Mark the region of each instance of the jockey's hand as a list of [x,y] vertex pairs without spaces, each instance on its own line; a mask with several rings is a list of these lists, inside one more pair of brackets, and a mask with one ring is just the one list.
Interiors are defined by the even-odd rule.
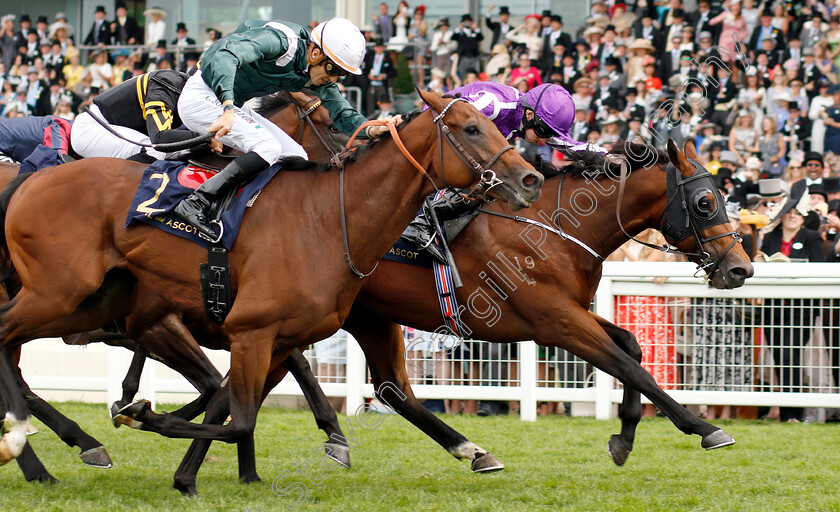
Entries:
[[207,130],[208,133],[212,132],[216,132],[214,138],[218,140],[219,139],[230,131],[234,122],[234,110],[226,110]]
[[209,146],[211,150],[212,151],[218,153],[222,153],[224,146],[220,141],[214,138],[209,141]]
[[[378,139],[390,131],[387,125],[382,126],[375,126],[368,128],[367,134],[369,138],[374,139]],[[402,121],[401,115],[385,118],[387,120],[393,119],[395,124],[399,125]]]

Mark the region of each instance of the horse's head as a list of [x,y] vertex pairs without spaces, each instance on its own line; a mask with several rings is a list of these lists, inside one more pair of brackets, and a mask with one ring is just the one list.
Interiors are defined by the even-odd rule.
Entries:
[[704,270],[715,288],[730,289],[742,286],[747,278],[753,276],[753,268],[747,255],[740,244],[740,238],[729,223],[723,199],[714,182],[713,177],[699,162],[694,143],[688,139],[681,153],[672,140],[668,140],[667,149],[671,164],[666,168],[667,203],[661,230],[670,243],[674,244]]
[[320,162],[327,161],[335,154],[341,151],[349,138],[341,132],[332,122],[327,109],[322,107],[320,99],[301,92],[279,92],[272,96],[265,107],[260,110],[268,109],[271,113],[263,113],[266,117],[297,141],[304,148],[310,160]]
[[516,210],[526,207],[539,198],[543,177],[512,148],[493,123],[465,100],[443,97],[433,92],[418,91],[434,117],[437,131],[437,143],[433,149],[433,167],[437,173],[435,180],[440,185],[461,188],[469,188],[479,183],[479,188],[484,184],[487,195],[505,200],[511,209]]

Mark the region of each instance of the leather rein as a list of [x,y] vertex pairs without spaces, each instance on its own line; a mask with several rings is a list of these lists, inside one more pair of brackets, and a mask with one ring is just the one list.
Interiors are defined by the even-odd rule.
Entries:
[[[478,199],[484,198],[491,189],[503,183],[489,167],[495,163],[506,151],[516,149],[511,145],[507,145],[500,150],[482,166],[464,147],[457,139],[442,119],[455,102],[462,101],[469,103],[465,98],[456,98],[451,101],[445,107],[433,120],[437,130],[437,134],[439,154],[439,174],[445,187],[449,187],[445,178],[442,139],[446,140],[463,162],[479,176],[479,182],[465,197]],[[340,178],[340,202],[342,231],[345,253],[345,258],[352,273],[360,279],[367,277],[375,271],[379,262],[368,272],[359,271],[353,263],[350,253],[346,218],[345,197],[344,163],[357,149],[351,145],[362,130],[371,126],[387,126],[393,140],[402,154],[418,171],[431,182],[435,190],[439,190],[427,171],[410,153],[399,136],[394,118],[386,120],[374,120],[364,123],[358,127],[342,151],[334,154],[331,163],[339,168]],[[329,145],[322,140],[326,147],[332,151]],[[430,108],[433,114],[437,112]]]

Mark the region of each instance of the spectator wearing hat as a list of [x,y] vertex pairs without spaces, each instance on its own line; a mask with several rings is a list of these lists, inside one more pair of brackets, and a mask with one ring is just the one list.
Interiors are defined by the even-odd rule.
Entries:
[[112,40],[113,44],[124,45],[132,45],[140,43],[141,31],[136,21],[133,17],[128,16],[127,8],[125,3],[121,1],[116,4],[115,17],[111,24]]
[[[811,299],[765,299],[761,319],[765,329],[764,337],[774,361],[774,370],[780,390],[784,392],[801,392],[802,378],[802,347],[808,340],[817,304]],[[780,253],[779,259],[798,259],[814,262],[824,261],[820,236],[817,232],[804,227],[805,219],[809,212],[809,198],[804,182],[799,182],[792,187],[790,196],[776,217],[765,230],[772,229],[764,235],[757,262]],[[803,418],[804,409],[800,408],[782,407],[780,411],[780,421],[799,423]]]
[[650,42],[652,47],[656,50],[654,52],[658,57],[664,45],[663,40],[663,34],[658,28],[654,26],[653,19],[649,14],[645,13],[635,25],[633,35],[635,39],[634,44],[640,39],[644,39]]
[[540,59],[540,69],[549,69],[554,56],[554,48],[559,42],[565,49],[570,49],[572,41],[570,35],[563,31],[563,20],[561,16],[555,14],[550,17],[550,32],[544,36],[542,46],[542,53]]
[[110,26],[105,19],[106,17],[106,11],[104,6],[100,5],[96,7],[95,14],[95,19],[88,34],[82,43],[85,45],[95,45],[104,46],[110,44],[112,37]]
[[805,154],[802,162],[802,166],[804,170],[804,179],[800,181],[805,183],[805,187],[815,184],[821,184],[822,182],[824,169],[824,161],[823,156],[819,153],[812,151]]
[[155,49],[155,54],[148,64],[147,71],[151,72],[160,69],[170,69],[174,68],[173,63],[173,59],[168,50],[166,39],[162,39],[157,42]]
[[452,36],[452,40],[456,41],[457,45],[456,52],[458,56],[458,74],[463,79],[466,75],[468,70],[473,70],[477,71],[481,69],[480,60],[479,61],[480,51],[479,44],[485,38],[480,30],[475,26],[471,15],[469,13],[462,15],[460,24],[455,30]]
[[816,9],[814,9],[810,17],[809,21],[805,22],[798,38],[802,41],[802,46],[803,50],[807,48],[812,48],[821,41],[823,40],[825,32],[824,22],[825,20],[824,16]]
[[840,155],[840,85],[832,85],[828,91],[832,96],[833,100],[833,104],[825,109],[825,116],[823,120],[825,127],[824,150],[826,153],[831,152],[836,155]]
[[50,40],[49,36],[49,32],[48,23],[47,17],[42,15],[37,18],[36,22],[36,26],[34,30],[38,35],[38,39],[39,45],[44,43],[48,44]]
[[61,45],[59,41],[55,39],[50,46],[50,50],[48,54],[44,56],[44,67],[50,77],[59,80],[64,80],[63,71],[64,67],[67,63],[63,54]]
[[368,86],[366,89],[366,95],[367,117],[371,117],[377,107],[377,103],[384,97],[390,98],[389,81],[397,74],[392,62],[386,52],[385,40],[377,38],[374,44],[374,51],[366,53],[363,63],[361,67],[363,75],[368,79]]
[[596,26],[603,29],[609,22],[609,18],[604,3],[599,0],[596,0],[590,3],[590,16],[586,19],[586,23],[590,26]]
[[813,99],[819,92],[819,87],[821,80],[825,80],[822,73],[816,63],[815,53],[813,48],[803,48],[802,53],[803,61],[798,73],[797,78],[803,82],[806,93],[809,99]]
[[[682,22],[685,15],[682,8],[677,8],[668,10],[668,15],[673,18],[673,22],[661,25],[663,28],[663,32],[665,47],[665,52],[670,52],[673,50],[680,50],[679,46],[683,43],[688,41],[683,41],[681,32],[682,28]],[[680,41],[675,41],[678,36],[680,37]]]
[[113,85],[114,74],[111,64],[107,62],[107,55],[105,50],[100,49],[94,51],[91,55],[90,63],[85,68],[82,78],[91,77],[91,82],[90,86],[100,92],[105,91]]
[[811,150],[820,154],[824,153],[825,133],[826,127],[824,122],[827,117],[827,109],[835,103],[832,95],[828,93],[831,84],[827,79],[823,78],[818,81],[817,86],[819,94],[811,100],[808,116],[812,122],[811,139]]
[[24,46],[28,41],[28,35],[32,30],[33,32],[31,20],[29,14],[21,14],[19,21],[19,25],[20,29],[17,33],[16,37],[18,46]]
[[27,64],[32,65],[32,64],[36,58],[41,57],[39,40],[37,32],[33,31],[28,32],[26,44],[18,49],[24,56],[25,54]]
[[781,131],[788,145],[789,151],[800,149],[804,151],[810,151],[811,124],[807,117],[803,117],[797,102],[791,102],[788,107],[789,113],[788,118],[782,126]]
[[217,41],[221,39],[224,36],[220,30],[213,28],[206,28],[207,39],[204,44],[204,48],[205,50]]
[[0,57],[5,65],[7,71],[11,70],[17,53],[18,41],[14,28],[15,19],[15,15],[11,14],[0,17]]
[[753,30],[749,40],[749,49],[753,51],[763,50],[762,41],[770,39],[774,46],[774,50],[782,50],[784,46],[782,42],[783,38],[782,31],[772,25],[773,13],[771,8],[767,5],[761,13],[760,18],[760,24]]
[[550,10],[547,9],[542,11],[540,18],[540,37],[550,34],[550,28],[551,18],[552,14]]
[[[583,76],[574,82],[572,98],[576,109],[581,109],[586,112],[588,112],[592,104],[592,81],[589,77]],[[579,138],[577,140],[584,140]]]
[[669,78],[675,74],[677,69],[680,67],[680,59],[682,55],[680,48],[682,41],[682,36],[678,33],[670,39],[669,49],[662,54],[659,63],[659,76],[665,78]]
[[487,63],[485,69],[488,76],[491,80],[500,83],[507,83],[509,74],[511,70],[511,59],[506,47],[502,44],[496,44],[491,51],[491,58]]
[[496,6],[492,3],[488,8],[485,17],[485,24],[493,33],[491,44],[491,48],[498,44],[504,44],[508,41],[504,38],[512,28],[510,24],[510,14],[508,6],[501,6],[499,9],[499,22],[492,21],[491,15]]
[[440,70],[447,76],[449,75],[452,67],[451,57],[457,47],[457,42],[452,40],[453,33],[448,18],[444,17],[435,24],[435,31],[432,37],[430,48],[432,55],[432,68]]
[[145,33],[145,46],[148,48],[150,55],[153,51],[154,45],[160,40],[165,38],[166,26],[165,20],[168,16],[168,12],[160,7],[152,7],[144,11],[143,14],[146,20]]
[[178,70],[185,72],[186,70],[186,53],[188,50],[184,49],[188,47],[191,49],[195,47],[196,41],[188,36],[188,31],[185,22],[180,22],[176,24],[176,38],[171,41],[171,45],[175,48],[177,59]]

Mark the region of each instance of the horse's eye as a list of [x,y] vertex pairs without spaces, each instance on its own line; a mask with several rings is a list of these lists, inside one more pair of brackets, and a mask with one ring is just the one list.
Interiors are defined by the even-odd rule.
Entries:
[[333,134],[337,134],[341,132],[340,131],[336,126],[331,124],[328,128]]
[[470,125],[465,128],[465,132],[468,134],[472,135],[476,135],[479,133],[479,129],[474,125]]
[[701,198],[698,202],[698,206],[702,211],[706,211],[707,212],[711,210],[711,202],[709,199],[704,197],[705,198]]

